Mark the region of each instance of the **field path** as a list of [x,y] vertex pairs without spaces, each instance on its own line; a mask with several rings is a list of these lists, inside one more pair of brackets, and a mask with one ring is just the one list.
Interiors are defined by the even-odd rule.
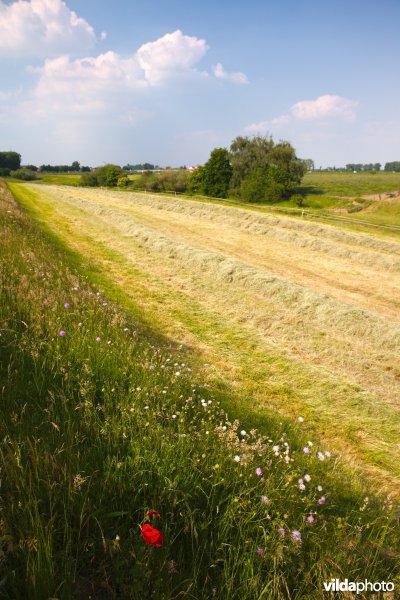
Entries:
[[195,201],[121,192],[18,184],[13,187],[24,204],[73,247],[96,263],[137,302],[159,330],[199,351],[213,366],[212,374],[234,386],[243,402],[251,402],[255,411],[273,409],[294,419],[301,413],[310,429],[329,449],[343,454],[353,466],[367,473],[379,486],[391,491],[400,492],[400,277],[400,242],[281,216],[276,216]]

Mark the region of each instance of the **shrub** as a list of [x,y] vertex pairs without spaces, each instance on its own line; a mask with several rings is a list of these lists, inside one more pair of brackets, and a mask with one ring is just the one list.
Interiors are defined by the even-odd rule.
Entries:
[[33,171],[29,169],[25,168],[21,168],[10,172],[10,176],[14,177],[14,178],[27,181],[34,180],[38,178],[36,173]]

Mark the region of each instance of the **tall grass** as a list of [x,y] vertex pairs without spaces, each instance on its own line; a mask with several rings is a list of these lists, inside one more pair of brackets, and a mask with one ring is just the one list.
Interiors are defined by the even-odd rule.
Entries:
[[[37,599],[52,598],[193,599],[322,598],[323,582],[333,577],[393,581],[398,577],[399,540],[397,508],[372,496],[357,482],[348,478],[327,449],[310,443],[300,421],[295,427],[285,420],[272,420],[267,431],[250,430],[225,412],[223,397],[220,403],[201,382],[201,370],[193,374],[181,352],[167,341],[149,335],[132,317],[110,302],[48,237],[42,236],[2,186],[0,201],[1,294],[0,305],[1,391],[0,556],[0,597]],[[164,544],[158,548],[145,543],[139,527],[147,521],[164,533]],[[147,516],[153,509],[161,515]]]

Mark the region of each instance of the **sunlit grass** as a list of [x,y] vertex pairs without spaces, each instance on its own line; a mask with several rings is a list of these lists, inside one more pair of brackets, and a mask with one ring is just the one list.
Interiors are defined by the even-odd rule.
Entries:
[[[1,190],[0,232],[1,260],[0,338],[1,430],[0,593],[6,598],[74,598],[171,599],[179,596],[194,599],[321,599],[323,583],[334,577],[394,581],[399,565],[398,515],[390,502],[376,499],[355,475],[344,472],[336,449],[317,438],[302,412],[287,419],[266,409],[262,414],[243,408],[243,398],[236,388],[210,379],[197,351],[178,346],[143,323],[139,310],[91,264],[71,252],[49,233],[41,234],[30,216],[20,211],[3,186]],[[139,525],[147,521],[164,533],[162,548],[149,547],[141,538]],[[278,385],[273,392],[282,401],[291,395]],[[225,335],[223,323],[216,320],[216,335]],[[198,327],[195,314],[180,313]],[[159,511],[160,516],[145,516],[151,510]],[[145,285],[138,269],[138,287]],[[236,341],[232,329],[227,342]],[[235,352],[244,343],[237,338]]]

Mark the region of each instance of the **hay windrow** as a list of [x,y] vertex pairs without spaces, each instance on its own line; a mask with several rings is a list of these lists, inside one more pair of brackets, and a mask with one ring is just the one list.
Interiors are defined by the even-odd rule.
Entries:
[[[370,391],[384,396],[391,403],[397,406],[396,394],[399,384],[397,367],[400,345],[400,327],[383,316],[336,299],[328,295],[278,276],[268,269],[251,266],[229,256],[177,240],[139,223],[131,216],[116,208],[110,208],[93,200],[88,201],[73,194],[64,195],[63,200],[84,213],[97,224],[99,231],[109,231],[104,243],[111,244],[125,255],[131,254],[134,261],[136,244],[145,249],[149,256],[160,257],[154,261],[176,275],[168,276],[182,282],[189,281],[194,294],[203,294],[203,300],[214,298],[231,319],[236,319],[238,311],[245,323],[282,349],[296,356],[301,356],[304,361],[327,369]],[[136,240],[134,246],[129,245],[128,239]],[[229,297],[233,303],[233,310],[229,305]]]

